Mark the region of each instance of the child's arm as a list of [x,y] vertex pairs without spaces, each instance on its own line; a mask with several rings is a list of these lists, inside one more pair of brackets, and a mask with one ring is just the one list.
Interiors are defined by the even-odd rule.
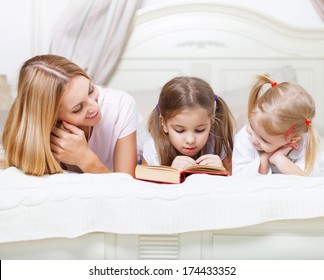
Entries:
[[261,152],[260,154],[260,158],[259,173],[264,175],[268,174],[270,166],[270,162],[269,161],[271,154],[272,153]]
[[276,151],[270,158],[270,162],[276,166],[282,174],[302,175],[303,175],[303,170],[297,165],[290,160],[287,156],[289,152],[294,148],[290,146],[286,146]]

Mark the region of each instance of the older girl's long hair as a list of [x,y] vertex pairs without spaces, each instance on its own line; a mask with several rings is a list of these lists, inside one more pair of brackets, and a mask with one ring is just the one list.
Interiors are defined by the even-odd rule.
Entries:
[[[291,129],[290,137],[301,136],[307,132],[307,138],[305,156],[305,166],[304,175],[308,175],[312,172],[315,162],[318,146],[318,137],[315,129],[311,123],[307,123],[313,119],[315,115],[315,103],[311,95],[302,87],[294,83],[288,82],[284,82],[277,84],[267,75],[258,75],[255,82],[252,87],[248,105],[248,117],[250,118],[256,109],[259,109],[262,114],[259,123],[265,130],[267,134],[275,136],[284,135]],[[263,95],[261,92],[262,88],[265,84],[272,85]]]
[[214,137],[215,149],[215,154],[220,155],[223,146],[227,155],[231,162],[233,147],[233,132],[234,128],[232,115],[228,107],[222,98],[217,96],[215,102],[215,95],[209,84],[204,80],[194,77],[176,77],[165,84],[161,91],[157,107],[152,112],[148,121],[148,129],[151,134],[155,144],[161,164],[170,166],[173,160],[178,154],[177,150],[171,144],[167,134],[164,133],[160,119],[160,114],[165,121],[180,113],[185,109],[197,106],[205,109],[212,121],[209,139]]
[[39,176],[46,174],[62,173],[62,169],[58,161],[54,157],[51,151],[50,142],[51,131],[57,120],[58,109],[61,101],[62,95],[68,84],[75,76],[81,75],[89,79],[88,75],[78,66],[66,58],[54,55],[40,55],[32,58],[26,61],[21,68],[19,76],[17,96],[10,110],[4,129],[2,139],[3,145],[8,166],[14,166],[21,169],[27,174]]

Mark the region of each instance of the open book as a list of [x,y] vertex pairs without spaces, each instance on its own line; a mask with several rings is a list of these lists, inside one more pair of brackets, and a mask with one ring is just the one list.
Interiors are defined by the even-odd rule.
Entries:
[[227,171],[224,167],[220,167],[205,165],[194,165],[189,167],[184,170],[179,170],[175,168],[168,166],[137,165],[135,172],[135,178],[140,180],[144,180],[148,181],[166,183],[182,183],[186,177],[192,174],[205,174],[216,175],[227,176],[229,175]]

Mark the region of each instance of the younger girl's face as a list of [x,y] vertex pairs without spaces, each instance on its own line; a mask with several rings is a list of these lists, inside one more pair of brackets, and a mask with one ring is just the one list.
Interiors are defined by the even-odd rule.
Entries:
[[269,153],[271,153],[277,150],[283,146],[291,142],[289,138],[284,136],[285,135],[272,136],[274,135],[269,135],[259,123],[258,120],[259,116],[263,113],[259,112],[253,113],[247,126],[247,131],[250,136],[250,140],[253,147],[257,150],[262,152],[263,151]]
[[100,121],[101,117],[100,111],[98,103],[98,98],[99,94],[96,88],[88,79],[83,76],[77,76],[71,80],[67,88],[63,93],[62,100],[58,112],[58,120],[61,121],[63,120],[67,122],[80,127],[85,126],[95,126]]
[[183,111],[180,113],[169,119],[165,123],[162,119],[162,124],[164,132],[168,134],[169,139],[171,143],[178,152],[183,155],[195,158],[204,146],[206,145],[208,138],[211,126],[211,119],[207,114],[206,110],[200,107],[195,107]]

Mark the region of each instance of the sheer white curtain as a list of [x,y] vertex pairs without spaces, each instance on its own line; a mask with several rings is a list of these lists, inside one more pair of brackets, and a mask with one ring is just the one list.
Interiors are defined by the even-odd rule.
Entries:
[[68,58],[87,71],[94,83],[103,85],[107,83],[120,56],[127,41],[136,10],[141,0],[72,0],[54,28],[51,42],[50,53],[60,55]]

